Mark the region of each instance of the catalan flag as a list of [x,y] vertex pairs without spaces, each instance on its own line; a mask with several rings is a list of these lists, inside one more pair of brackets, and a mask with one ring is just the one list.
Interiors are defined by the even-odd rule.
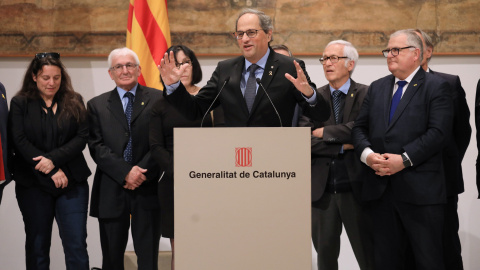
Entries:
[[130,0],[128,21],[126,46],[136,52],[139,58],[142,69],[139,79],[140,84],[159,89],[163,89],[160,79],[160,75],[157,67],[164,54],[171,44],[170,30],[168,21],[167,0]]

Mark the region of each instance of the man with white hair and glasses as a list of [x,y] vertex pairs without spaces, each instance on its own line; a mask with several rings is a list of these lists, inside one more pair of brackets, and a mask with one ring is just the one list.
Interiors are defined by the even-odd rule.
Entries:
[[331,110],[330,118],[325,122],[315,121],[303,115],[298,125],[311,127],[312,131],[311,143],[312,169],[311,177],[312,185],[312,241],[317,252],[317,262],[319,270],[337,270],[340,250],[340,239],[343,224],[347,233],[359,266],[361,270],[373,269],[373,255],[371,237],[361,201],[361,178],[359,174],[362,165],[353,150],[351,130],[368,90],[368,86],[355,82],[351,77],[359,58],[357,50],[351,43],[343,40],[334,40],[327,45],[320,60],[323,65],[324,74],[329,83],[318,89],[318,93],[324,97],[330,104]]

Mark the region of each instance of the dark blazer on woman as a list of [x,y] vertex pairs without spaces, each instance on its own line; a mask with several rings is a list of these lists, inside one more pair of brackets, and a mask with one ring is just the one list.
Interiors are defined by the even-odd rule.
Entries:
[[[50,177],[57,171],[55,170],[48,176],[34,169],[38,162],[33,160],[34,157],[41,156],[51,159],[56,168],[60,168],[64,172],[68,179],[69,183],[86,181],[91,174],[82,152],[86,145],[88,137],[88,124],[87,120],[79,122],[72,118],[59,122],[58,130],[57,143],[58,147],[47,153],[39,149],[44,143],[41,134],[41,110],[42,112],[41,100],[37,99],[28,99],[22,96],[14,96],[11,101],[9,117],[9,127],[15,153],[13,163],[15,181],[21,185],[29,187],[35,185],[37,180],[44,181],[51,181],[51,187],[54,188],[54,184]],[[63,104],[60,101],[57,106],[57,115],[62,109]]]

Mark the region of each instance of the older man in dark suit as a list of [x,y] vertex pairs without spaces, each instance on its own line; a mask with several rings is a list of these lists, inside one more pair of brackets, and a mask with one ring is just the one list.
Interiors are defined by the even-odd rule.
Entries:
[[131,50],[127,48],[112,50],[108,58],[110,78],[116,82],[116,88],[89,101],[87,107],[89,115],[90,127],[89,149],[93,159],[97,165],[92,191],[90,214],[98,218],[100,229],[100,234],[103,257],[102,270],[118,270],[124,269],[124,252],[127,244],[130,222],[135,251],[138,259],[138,269],[149,270],[158,268],[158,253],[160,233],[159,214],[159,208],[157,196],[157,184],[159,177],[159,171],[151,155],[149,145],[148,130],[152,107],[161,96],[161,91],[143,86],[137,83],[141,70],[137,55]]
[[326,47],[320,60],[322,62],[325,76],[330,83],[318,89],[319,94],[330,103],[332,109],[330,118],[324,122],[314,121],[304,115],[300,120],[300,126],[307,126],[312,128],[312,226],[312,241],[317,252],[317,262],[319,270],[338,270],[338,260],[340,249],[340,239],[343,224],[347,233],[359,266],[361,270],[373,269],[373,255],[371,239],[368,224],[361,203],[361,178],[359,174],[362,165],[359,159],[355,156],[352,143],[351,130],[368,90],[368,86],[357,83],[350,78],[358,61],[358,53],[351,43],[343,40],[337,40],[329,43]]
[[453,114],[453,104],[448,83],[424,71],[420,66],[423,56],[423,46],[420,37],[412,30],[401,30],[391,34],[387,49],[382,52],[387,57],[388,69],[393,74],[372,82],[352,131],[356,152],[365,164],[364,168],[363,199],[370,202],[368,210],[372,217],[374,244],[375,269],[403,269],[404,263],[403,255],[405,246],[411,245],[417,269],[445,270],[443,255],[443,243],[444,205],[446,201],[445,174],[443,167],[443,149],[451,133]]
[[444,149],[443,158],[446,181],[447,201],[445,205],[444,251],[444,256],[446,269],[463,270],[463,262],[461,254],[461,243],[458,235],[459,225],[459,220],[457,211],[458,207],[458,194],[464,193],[464,183],[462,169],[462,161],[470,141],[471,135],[470,116],[470,112],[467,104],[465,92],[460,82],[459,76],[433,71],[428,65],[432,56],[434,48],[432,40],[430,36],[420,29],[415,29],[417,33],[422,40],[424,48],[424,57],[421,65],[424,70],[441,78],[449,83],[454,106],[454,116],[452,132]]
[[7,143],[7,132],[8,112],[8,108],[5,89],[2,83],[0,83],[0,124],[1,146],[0,159],[1,157],[0,164],[0,204],[2,199],[3,194],[3,190],[7,184],[11,181],[11,177],[7,165],[7,160],[8,160],[7,156],[8,152]]
[[164,56],[159,67],[162,80],[166,87],[165,94],[168,100],[190,119],[194,119],[221,104],[224,110],[226,126],[235,127],[245,127],[258,126],[262,127],[285,126],[291,126],[295,107],[298,103],[305,114],[319,121],[327,120],[329,115],[329,107],[323,98],[315,93],[315,85],[311,83],[302,61],[298,60],[294,61],[289,57],[275,53],[269,46],[272,37],[273,25],[271,19],[261,11],[251,9],[247,9],[241,12],[237,20],[234,35],[242,52],[242,56],[220,62],[206,86],[202,88],[196,96],[191,96],[180,82],[180,77],[186,67],[176,68],[173,53]]

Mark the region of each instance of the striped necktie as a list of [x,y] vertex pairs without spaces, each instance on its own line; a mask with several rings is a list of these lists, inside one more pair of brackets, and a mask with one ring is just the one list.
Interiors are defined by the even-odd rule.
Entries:
[[333,98],[333,107],[335,120],[336,124],[342,123],[341,122],[342,119],[340,119],[341,115],[341,98],[343,93],[339,90],[334,90],[332,94]]

